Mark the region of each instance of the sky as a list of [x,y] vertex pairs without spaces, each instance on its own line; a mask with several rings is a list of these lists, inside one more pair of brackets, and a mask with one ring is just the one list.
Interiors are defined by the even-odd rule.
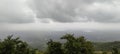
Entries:
[[0,30],[3,31],[56,31],[73,30],[84,30],[88,32],[92,32],[92,30],[103,30],[101,31],[115,30],[120,31],[120,0],[0,0]]

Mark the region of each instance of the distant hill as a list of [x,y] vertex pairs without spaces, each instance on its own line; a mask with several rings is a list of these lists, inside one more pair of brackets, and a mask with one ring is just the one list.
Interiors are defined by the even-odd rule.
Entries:
[[120,41],[116,41],[112,42],[97,42],[93,43],[95,47],[95,50],[102,51],[102,50],[105,51],[111,51],[113,47],[115,47],[119,49],[120,49]]

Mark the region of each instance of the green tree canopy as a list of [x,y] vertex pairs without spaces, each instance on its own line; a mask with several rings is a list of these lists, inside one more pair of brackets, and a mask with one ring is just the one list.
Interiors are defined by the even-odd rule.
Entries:
[[119,54],[119,52],[117,48],[115,47],[113,47],[113,49],[112,54]]
[[[48,51],[47,49],[48,54],[89,54],[93,54],[93,49],[94,51],[93,46],[91,42],[86,40],[83,36],[81,36],[77,38],[75,38],[73,34],[67,34],[62,37],[61,38],[61,39],[65,39],[67,41],[63,44],[62,44],[59,42],[55,42],[51,40],[47,43],[48,47]],[[62,47],[61,48],[61,46],[62,46]],[[64,50],[64,53],[63,52]]]
[[75,38],[73,34],[67,34],[62,37],[60,38],[63,39],[67,40],[67,42],[63,44],[65,45],[63,46],[64,48],[65,54],[93,54],[93,46],[91,42],[86,40],[83,36],[81,36],[77,38]]
[[46,54],[63,54],[63,52],[61,48],[61,45],[63,45],[59,42],[53,42],[51,39],[47,44],[48,46]]
[[34,54],[36,52],[31,48],[27,46],[29,45],[25,42],[24,42],[18,38],[12,38],[13,35],[8,36],[7,38],[0,42],[0,54]]

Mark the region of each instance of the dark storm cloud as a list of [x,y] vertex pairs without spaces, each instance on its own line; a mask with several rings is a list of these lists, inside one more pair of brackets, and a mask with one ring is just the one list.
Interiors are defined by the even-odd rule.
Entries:
[[[120,22],[120,15],[119,17],[120,11],[118,10],[120,10],[119,6],[120,6],[119,0],[33,0],[34,5],[35,9],[34,7],[33,10],[36,11],[37,18],[49,18],[53,20],[53,21],[62,22],[76,22],[80,21],[79,22],[89,21],[104,22],[109,23],[116,22]],[[82,19],[86,18],[85,19],[85,20]]]

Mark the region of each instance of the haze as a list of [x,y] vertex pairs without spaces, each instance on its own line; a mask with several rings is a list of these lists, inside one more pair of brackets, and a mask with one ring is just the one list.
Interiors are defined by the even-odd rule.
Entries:
[[[0,37],[3,38],[9,35],[13,34],[19,36],[24,39],[28,41],[28,40],[33,39],[30,41],[37,40],[35,39],[40,40],[44,37],[45,40],[54,37],[52,38],[58,37],[65,34],[66,33],[73,33],[77,35],[85,35],[89,40],[98,41],[102,40],[103,41],[113,41],[120,40],[120,36],[119,38],[120,32],[119,34],[120,30],[120,0],[0,0]],[[55,35],[58,34],[60,35]]]

